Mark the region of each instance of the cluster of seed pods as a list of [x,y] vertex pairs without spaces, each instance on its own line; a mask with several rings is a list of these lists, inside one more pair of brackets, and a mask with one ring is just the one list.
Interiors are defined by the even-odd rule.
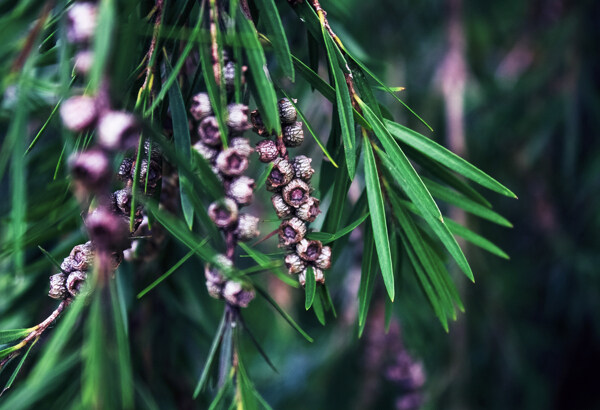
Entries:
[[325,280],[323,270],[329,269],[331,264],[331,247],[323,246],[320,241],[305,238],[308,224],[314,221],[320,212],[318,199],[311,196],[312,189],[310,183],[314,170],[311,166],[312,159],[302,155],[290,159],[286,149],[301,145],[304,139],[302,122],[297,121],[297,112],[292,102],[285,98],[279,101],[279,114],[282,127],[282,135],[276,140],[270,139],[258,111],[252,112],[251,117],[254,131],[261,136],[267,137],[255,146],[261,162],[272,163],[272,169],[266,181],[267,189],[272,192],[272,203],[278,217],[283,220],[279,228],[279,246],[287,249],[285,263],[290,274],[298,274],[300,285],[305,286],[307,272],[311,267],[317,283],[323,284]]
[[205,267],[206,285],[209,293],[212,297],[225,300],[232,306],[246,307],[255,295],[253,289],[241,281],[227,278],[220,269],[233,267],[233,254],[236,241],[248,241],[259,236],[258,226],[259,218],[247,213],[240,212],[241,208],[250,205],[254,198],[255,180],[244,175],[248,167],[250,154],[254,151],[248,140],[241,135],[251,127],[248,118],[248,106],[241,104],[230,104],[227,108],[227,147],[223,147],[223,140],[207,94],[199,93],[193,97],[190,112],[197,125],[196,141],[193,146],[194,150],[207,160],[225,189],[225,197],[210,204],[208,214],[217,227],[224,233],[227,244],[227,254],[217,256],[220,267],[209,265]]

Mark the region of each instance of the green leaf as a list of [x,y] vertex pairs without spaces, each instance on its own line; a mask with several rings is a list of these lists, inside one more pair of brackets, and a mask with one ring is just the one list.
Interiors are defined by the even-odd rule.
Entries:
[[[45,249],[38,245],[38,247],[43,254],[49,259],[51,263],[61,271],[62,271],[61,265],[59,261],[55,258],[47,251]],[[0,343],[1,345],[1,341]]]
[[336,100],[336,104],[344,149],[348,174],[351,181],[355,173],[356,150],[355,129],[353,115],[353,109],[351,99],[344,74],[339,65],[347,65],[342,57],[338,55],[339,51],[330,36],[326,31],[324,26],[322,26],[322,33],[324,40],[331,71],[334,79]]
[[445,218],[445,222],[448,227],[450,232],[461,237],[475,245],[495,255],[508,260],[510,257],[501,249],[492,242],[454,221],[448,218]]
[[312,305],[313,310],[319,322],[320,322],[324,327],[326,323],[325,318],[325,313],[323,308],[322,297],[321,295],[316,295],[318,296],[314,298]]
[[35,327],[24,329],[20,329],[0,330],[0,345],[7,344],[14,341],[23,339],[36,328]]
[[276,58],[285,75],[294,83],[295,77],[294,69],[287,38],[276,6],[273,0],[257,0],[255,3],[261,14],[261,20],[265,25],[267,33],[272,42]]
[[363,251],[361,269],[361,278],[358,293],[359,312],[358,317],[358,322],[359,326],[358,337],[361,337],[365,327],[367,315],[374,288],[374,282],[378,267],[377,261],[374,257],[375,250],[373,238],[373,230],[367,225],[364,229]]
[[[123,409],[133,408],[133,392],[134,388],[128,336],[127,328],[122,314],[124,307],[121,303],[117,289],[117,281],[111,280],[109,286],[109,290],[112,308],[112,321],[115,337],[115,341],[116,345],[115,349],[117,353],[116,358],[116,368],[118,368],[118,385],[121,395],[121,405]],[[108,327],[110,334],[110,328]]]
[[253,90],[253,94],[257,102],[261,116],[267,130],[274,133],[281,135],[281,125],[279,119],[279,113],[275,91],[266,66],[266,61],[263,49],[258,39],[257,33],[253,24],[242,12],[238,7],[236,18],[236,23],[239,29],[240,39],[246,55],[252,80],[250,85]]
[[31,350],[35,344],[36,344],[39,339],[39,337],[32,342],[26,352],[21,359],[17,366],[14,370],[2,391],[0,393],[0,397],[11,387],[20,371]]
[[224,332],[226,321],[225,323],[226,314],[224,313],[214,338],[210,348],[208,356],[203,369],[202,373],[194,391],[193,398],[196,399],[201,391],[203,390],[208,378],[212,364],[216,355],[217,350]]
[[98,8],[97,27],[95,34],[93,43],[94,63],[91,68],[89,76],[90,76],[89,86],[93,94],[100,87],[110,55],[113,30],[115,24],[118,20],[117,19],[114,0],[101,0]]
[[249,328],[244,320],[242,315],[240,314],[239,318],[243,326],[244,330],[252,342],[259,353],[275,373],[279,373],[275,366],[262,347]]
[[357,228],[361,224],[362,224],[369,215],[368,211],[367,213],[362,216],[352,223],[333,234],[324,232],[310,232],[307,236],[308,239],[319,240],[324,244],[332,242],[348,234]]
[[260,252],[252,248],[243,242],[239,242],[238,244],[255,262],[259,264],[263,269],[268,270],[275,274],[280,280],[288,285],[298,289],[299,285],[298,282],[294,279],[282,272],[280,268],[273,268],[272,263],[272,259]]
[[509,197],[516,198],[515,194],[487,174],[468,162],[430,139],[410,129],[392,121],[384,120],[385,125],[389,131],[394,137],[417,150],[425,155],[471,180],[489,189]]
[[370,216],[373,232],[374,240],[382,275],[386,289],[391,300],[393,301],[395,292],[394,283],[394,270],[392,264],[388,232],[382,192],[374,156],[368,137],[365,135],[363,140],[364,150],[365,179]]
[[[170,87],[168,93],[173,126],[173,133],[175,150],[177,154],[189,164],[191,163],[191,140],[189,132],[189,124],[182,94],[177,81],[174,81]],[[185,219],[190,230],[192,229],[194,217],[194,209],[188,197],[188,191],[192,188],[184,175],[180,175],[179,184],[182,209]],[[168,77],[172,71],[172,69],[167,57],[165,55],[165,75]]]
[[315,297],[316,289],[316,282],[313,269],[309,266],[307,269],[306,277],[305,290],[305,310],[309,310],[313,303]]
[[255,288],[260,295],[265,298],[285,320],[299,333],[308,341],[312,344],[313,340],[304,330],[303,331],[300,327],[287,312],[284,311],[267,292],[260,287],[255,285]]
[[255,187],[255,191],[259,191],[265,184],[268,177],[274,166],[272,162],[269,162],[264,169],[257,179],[256,185]]

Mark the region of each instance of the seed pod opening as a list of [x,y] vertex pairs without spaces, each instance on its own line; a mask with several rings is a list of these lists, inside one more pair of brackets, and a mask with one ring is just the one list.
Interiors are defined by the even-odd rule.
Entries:
[[76,43],[83,43],[88,42],[93,38],[97,23],[97,8],[92,2],[80,2],[75,4],[67,12],[67,38],[69,42]]
[[287,204],[295,208],[297,208],[308,201],[310,197],[310,187],[302,180],[298,179],[294,179],[288,184],[283,188],[282,193],[283,198]]
[[254,290],[250,286],[236,281],[230,280],[225,285],[223,289],[223,296],[226,301],[232,305],[246,308],[250,302],[254,299],[255,295]]
[[209,116],[212,115],[212,109],[209,97],[207,93],[199,93],[193,96],[190,109],[190,113],[195,120],[200,121]]
[[55,299],[63,299],[67,296],[66,279],[66,275],[63,273],[59,273],[54,275],[50,276],[50,287],[49,291],[48,296]]
[[238,215],[238,209],[237,204],[233,200],[229,198],[225,198],[225,199],[218,201],[213,202],[208,209],[208,213],[212,221],[220,228],[226,228],[232,225],[237,221]]
[[305,221],[309,222],[313,222],[316,218],[321,212],[319,207],[320,201],[316,198],[310,197],[305,203],[298,207],[296,214],[299,218]]
[[232,176],[236,176],[240,175],[247,169],[248,165],[248,158],[236,149],[234,148],[228,148],[220,153],[217,157],[216,161],[216,165],[220,172],[225,175]]
[[278,157],[279,153],[276,144],[273,140],[268,139],[260,141],[256,146],[255,149],[258,155],[260,161],[266,163],[270,162],[274,160]]
[[94,126],[97,118],[98,112],[96,100],[92,97],[86,96],[75,96],[68,99],[61,104],[60,111],[61,118],[64,126],[68,129],[75,132],[81,132]]
[[258,226],[259,218],[249,214],[240,214],[239,216],[238,225],[234,232],[237,237],[239,241],[249,241],[255,238],[259,235]]
[[253,129],[253,131],[259,135],[260,136],[268,136],[268,133],[266,129],[263,121],[258,110],[255,110],[250,113],[250,119]]
[[66,280],[66,288],[69,293],[74,297],[80,294],[82,288],[84,283],[87,278],[87,273],[80,271],[75,271],[70,273]]
[[296,252],[303,260],[307,261],[312,262],[316,261],[320,254],[323,246],[321,242],[317,240],[312,240],[302,239],[296,246]]
[[315,171],[311,166],[312,159],[307,157],[303,155],[300,155],[295,158],[292,165],[293,165],[295,176],[306,181],[310,180]]
[[253,126],[249,123],[248,114],[248,107],[243,104],[236,104],[229,104],[227,108],[228,112],[227,125],[234,131],[238,132],[242,132],[248,130]]
[[100,208],[95,210],[88,216],[85,222],[90,238],[98,249],[121,250],[129,247],[128,237],[129,233],[128,218],[122,218],[105,209]]
[[197,129],[198,135],[200,139],[203,143],[207,145],[216,147],[221,145],[221,138],[220,131],[218,125],[217,119],[213,116],[208,116],[203,119],[200,123]]
[[304,237],[307,229],[305,223],[296,217],[292,218],[281,223],[278,231],[279,235],[280,246],[287,246],[295,244],[301,241]]
[[201,141],[199,141],[193,145],[193,149],[197,152],[205,159],[209,162],[212,163],[216,158],[219,152],[218,150],[205,144]]
[[234,148],[235,149],[243,155],[248,156],[255,150],[250,146],[249,140],[247,138],[239,137],[235,137],[230,140],[229,145],[230,148]]
[[89,241],[84,244],[76,245],[71,251],[69,257],[72,262],[72,266],[73,270],[83,271],[87,271],[91,266],[94,260],[94,255],[95,257],[93,246],[91,241]]
[[111,170],[109,160],[106,153],[98,149],[91,149],[82,152],[70,160],[70,166],[72,175],[77,180],[87,189],[94,190],[102,189],[110,182],[111,176]]
[[328,246],[323,246],[319,255],[315,262],[315,265],[319,268],[325,270],[329,269],[331,266],[331,248]]
[[136,119],[132,114],[124,112],[112,111],[101,116],[98,126],[98,143],[104,148],[110,150],[118,150],[116,149],[128,150],[137,147],[140,134]]
[[288,147],[296,147],[302,144],[304,139],[304,135],[302,126],[303,126],[302,122],[297,122],[283,127],[282,132],[282,136],[284,144]]
[[288,205],[284,201],[282,196],[278,194],[274,194],[271,198],[273,206],[275,210],[277,215],[280,219],[284,218],[288,216],[292,213],[292,208]]
[[284,98],[279,100],[278,104],[280,120],[282,124],[291,124],[295,122],[297,117],[297,113],[295,107],[288,98]]
[[240,206],[244,206],[248,205],[253,201],[254,197],[254,193],[255,181],[251,178],[242,175],[229,183],[226,191],[226,195],[234,199]]
[[273,168],[270,173],[267,179],[266,184],[268,190],[274,191],[287,184],[292,180],[293,176],[293,171],[292,167],[290,163],[287,159],[282,158],[278,158],[273,161]]
[[284,261],[289,273],[292,274],[298,274],[302,272],[306,267],[306,263],[295,253],[291,253],[286,256]]

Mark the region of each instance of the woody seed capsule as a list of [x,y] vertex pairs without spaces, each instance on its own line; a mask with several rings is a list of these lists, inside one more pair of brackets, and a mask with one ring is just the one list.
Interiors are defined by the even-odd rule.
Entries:
[[284,126],[282,130],[282,136],[284,144],[288,147],[296,147],[302,144],[304,139],[304,135],[302,126],[302,122],[296,122],[292,124]]
[[266,182],[266,186],[268,190],[273,191],[277,190],[281,187],[288,184],[292,180],[294,173],[291,165],[287,159],[282,158],[278,158],[273,161],[273,168],[270,173],[268,177]]
[[71,295],[75,297],[79,294],[84,283],[87,278],[87,273],[79,271],[71,272],[66,280],[66,288]]
[[117,174],[117,178],[122,181],[126,181],[131,179],[131,170],[134,162],[132,158],[131,158],[125,157],[127,158],[124,158],[120,166]]
[[306,261],[312,262],[316,261],[321,253],[322,247],[322,243],[317,240],[312,240],[302,239],[296,246],[296,252],[300,257]]
[[217,119],[213,116],[208,116],[203,119],[200,123],[197,129],[198,135],[201,141],[205,144],[211,146],[219,146],[221,143],[221,137],[218,125]]
[[226,198],[220,201],[216,201],[211,204],[208,209],[208,213],[210,217],[216,225],[220,228],[226,228],[232,225],[237,221],[238,215],[238,208],[236,204],[231,198]]
[[65,283],[66,279],[66,275],[62,273],[59,273],[54,275],[50,276],[50,287],[49,291],[48,296],[55,299],[64,299],[67,294],[67,291]]
[[218,150],[205,144],[201,141],[199,141],[193,145],[193,149],[209,162],[213,162],[216,158],[218,154]]
[[275,142],[269,139],[260,141],[256,146],[255,149],[258,155],[261,162],[267,163],[273,161],[279,154],[277,147]]
[[75,132],[81,132],[92,127],[96,121],[98,113],[96,101],[93,97],[85,96],[74,96],[63,102],[60,108],[60,113],[63,124],[68,129]]
[[[316,283],[323,284],[325,283],[324,273],[321,269],[314,267],[312,267]],[[306,276],[308,273],[308,268],[304,269],[299,275],[299,283],[304,287],[306,283]]]
[[[162,177],[162,167],[160,162],[155,160],[150,160],[150,164],[149,168],[147,159],[143,159],[140,166],[140,177],[139,181],[142,187],[144,187],[146,183],[146,177],[148,180],[148,187],[152,190],[156,188],[158,184]],[[135,167],[132,167],[132,178],[134,177]],[[148,176],[146,176],[148,172]]]
[[258,110],[255,110],[250,113],[250,119],[253,129],[253,131],[259,135],[260,136],[264,136],[268,137],[268,133],[266,129],[263,121]]
[[212,114],[212,110],[210,101],[209,97],[207,93],[198,93],[193,97],[190,109],[190,113],[195,120],[200,121],[206,117]]
[[230,140],[229,145],[230,148],[233,148],[237,150],[242,154],[246,156],[249,156],[254,150],[250,145],[249,140],[245,138],[241,137],[235,137]]
[[290,215],[292,211],[292,208],[288,205],[284,201],[282,196],[278,194],[274,194],[271,198],[273,206],[276,212],[277,216],[281,219],[286,217]]
[[255,185],[255,181],[251,178],[244,176],[240,176],[232,181],[229,185],[226,191],[227,196],[232,198],[241,206],[245,206],[250,204],[253,200],[254,196],[253,192]]
[[121,213],[129,217],[131,210],[131,190],[126,188],[126,189],[119,190],[115,191],[112,195],[113,199],[113,203],[116,209]]
[[298,243],[303,239],[306,232],[306,226],[303,221],[296,217],[294,217],[288,220],[284,220],[280,225],[279,230],[280,246],[287,246]]
[[209,294],[212,298],[218,299],[222,299],[222,297],[223,285],[220,285],[214,282],[208,281],[206,281],[206,284],[207,290]]
[[249,286],[236,281],[231,280],[225,283],[223,290],[223,296],[226,301],[232,305],[242,307],[247,307],[250,302],[254,299],[255,295],[254,290]]
[[295,176],[306,181],[310,180],[315,171],[311,166],[312,158],[309,158],[303,155],[300,155],[295,158],[292,165],[293,165]]
[[288,184],[283,188],[282,193],[283,198],[286,203],[292,207],[297,208],[308,201],[310,188],[307,183],[299,179],[294,179]]
[[292,274],[298,274],[302,272],[305,268],[306,264],[297,254],[291,253],[286,256],[284,261],[289,273]]
[[128,219],[119,217],[111,212],[102,208],[98,208],[87,217],[85,223],[91,239],[96,246],[102,249],[119,250],[126,249],[129,245],[128,236],[129,232]]
[[[227,280],[221,273],[218,267],[206,263],[205,268],[205,277],[208,283],[210,282],[221,285]],[[215,257],[219,263],[225,267],[232,268],[233,264],[225,255],[220,254]]]
[[248,158],[235,148],[228,148],[219,154],[216,159],[216,165],[220,172],[228,176],[236,176],[240,175],[247,169],[248,165]]
[[320,213],[319,204],[320,203],[318,199],[311,196],[305,203],[298,207],[296,211],[296,215],[301,219],[308,222],[313,222]]
[[238,226],[234,232],[240,241],[248,241],[253,239],[257,237],[260,233],[257,228],[259,220],[260,219],[249,214],[240,214],[238,222]]
[[279,100],[278,104],[280,120],[282,124],[292,124],[296,121],[297,113],[295,108],[288,98],[284,98]]
[[104,152],[98,149],[90,149],[81,153],[69,161],[72,173],[74,178],[79,181],[88,189],[95,190],[104,188],[110,181],[111,177],[111,171],[108,157]]
[[137,147],[140,133],[134,116],[129,113],[116,111],[112,111],[105,114],[100,118],[98,126],[98,143],[104,148],[110,150],[115,150],[119,149],[126,150]]
[[315,262],[315,265],[319,268],[325,270],[329,269],[331,266],[331,249],[329,246],[326,246],[322,247],[321,251],[318,257]]
[[72,262],[72,266],[73,270],[83,271],[87,271],[93,263],[94,259],[94,252],[92,243],[93,242],[89,241],[84,244],[77,245],[72,249],[69,257]]
[[243,104],[229,104],[227,108],[228,108],[228,113],[227,124],[230,129],[237,132],[242,132],[247,130],[252,127],[248,120],[248,107]]
[[70,42],[79,43],[88,42],[93,37],[97,22],[97,9],[94,4],[87,2],[74,3],[76,4],[67,11],[67,38]]

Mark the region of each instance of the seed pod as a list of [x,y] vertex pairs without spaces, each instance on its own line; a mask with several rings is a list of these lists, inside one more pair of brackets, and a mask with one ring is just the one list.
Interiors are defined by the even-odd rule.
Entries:
[[75,271],[70,273],[66,280],[66,288],[70,295],[74,297],[80,294],[81,289],[84,283],[87,278],[87,273],[80,271]]
[[[146,159],[143,159],[140,166],[140,177],[139,181],[142,187],[144,187],[146,183],[146,175],[148,172],[148,188],[153,191],[157,186],[162,177],[162,168],[161,163],[152,159],[148,168],[148,163]],[[132,179],[135,171],[135,166],[132,169]]]
[[287,159],[282,158],[278,158],[273,161],[273,168],[270,173],[266,181],[266,186],[268,190],[273,191],[277,190],[283,186],[288,184],[292,180],[294,173],[291,165]]
[[227,124],[230,129],[236,132],[242,132],[248,130],[253,126],[249,123],[248,116],[248,109],[247,105],[234,103],[227,106],[228,112]]
[[247,307],[250,302],[254,299],[255,295],[254,290],[250,286],[236,281],[231,280],[227,281],[223,289],[223,296],[226,301],[230,304],[236,306],[243,307]]
[[84,244],[77,245],[71,250],[69,258],[72,262],[72,266],[73,270],[84,271],[88,271],[93,262],[95,254],[94,253],[93,242],[89,241]]
[[[313,273],[316,283],[320,284],[324,284],[325,282],[324,274],[322,270],[318,268],[314,267],[312,267]],[[299,282],[303,288],[304,286],[305,288],[306,280],[306,276],[308,273],[308,268],[304,269],[299,275]]]
[[193,97],[190,109],[190,113],[195,120],[199,121],[203,120],[206,116],[212,115],[212,109],[209,97],[207,93],[198,93]]
[[206,281],[206,284],[207,290],[209,294],[212,298],[218,299],[222,299],[223,297],[222,293],[223,291],[223,286],[211,281]]
[[254,132],[256,133],[260,136],[267,136],[268,138],[268,133],[266,129],[263,121],[258,110],[255,110],[250,113],[250,119],[253,129]]
[[255,186],[255,181],[251,178],[245,176],[241,176],[234,179],[228,186],[226,191],[226,195],[232,198],[236,201],[238,205],[243,206],[249,205],[253,201],[254,197],[253,191]]
[[[223,69],[223,77],[226,89],[228,92],[232,92],[235,87],[235,63],[232,61],[227,61]],[[243,66],[241,72],[241,84],[244,84],[245,81],[243,73],[247,67]]]
[[236,176],[240,175],[247,169],[248,165],[248,158],[236,149],[234,148],[228,148],[220,153],[217,157],[216,161],[216,165],[220,172],[228,176]]
[[[205,264],[205,277],[208,283],[210,282],[221,285],[225,283],[226,279],[221,273],[218,267],[210,264]],[[223,266],[229,268],[233,267],[232,261],[228,259],[225,255],[221,254],[216,256],[217,261]]]
[[311,262],[315,262],[321,253],[322,247],[322,243],[317,240],[312,240],[302,239],[296,246],[296,252],[303,260]]
[[260,141],[256,146],[255,150],[259,156],[259,161],[266,163],[273,161],[279,154],[277,147],[275,142],[269,139]]
[[105,152],[99,149],[90,149],[81,153],[69,160],[71,171],[74,178],[84,185],[85,189],[96,190],[104,188],[110,182],[111,176],[111,170],[109,160]]
[[121,180],[122,181],[126,181],[131,179],[131,171],[133,166],[134,160],[131,158],[125,157],[127,158],[124,158],[119,168],[117,175],[117,179]]
[[300,242],[304,238],[307,229],[305,223],[297,217],[294,217],[288,220],[284,220],[280,225],[279,230],[279,237],[280,247],[284,246],[288,246]]
[[94,63],[94,56],[92,51],[88,50],[83,50],[78,52],[75,56],[74,64],[74,68],[77,73],[81,75],[85,75],[89,73],[90,70]]
[[[296,109],[292,103],[288,98],[284,98],[279,100],[278,104],[280,120],[282,124],[292,124],[296,121],[297,115]],[[296,102],[296,100],[293,101]]]
[[65,273],[69,273],[73,271],[78,270],[73,267],[74,263],[73,259],[69,256],[67,256],[67,257],[63,259],[63,261],[60,266],[61,271]]
[[292,208],[288,205],[284,201],[282,196],[278,194],[274,194],[271,198],[273,206],[275,210],[278,217],[278,218],[282,219],[288,216],[292,213]]
[[115,191],[112,195],[113,206],[116,212],[129,217],[131,210],[131,193],[130,189],[124,189]]
[[116,149],[127,150],[136,148],[139,140],[140,131],[135,118],[131,113],[116,111],[111,111],[101,116],[98,126],[98,141],[101,146],[108,150],[118,150]]
[[97,9],[95,5],[89,2],[81,2],[73,4],[75,5],[67,11],[67,38],[69,42],[76,43],[84,43],[90,41],[93,37],[97,22]]
[[199,141],[193,145],[193,149],[209,162],[213,162],[216,158],[218,154],[218,150],[205,144],[201,141]]
[[238,226],[234,232],[239,240],[244,242],[249,241],[257,237],[260,233],[257,228],[258,226],[259,218],[249,214],[239,214]]
[[61,118],[64,126],[68,129],[75,132],[81,132],[94,126],[98,115],[97,102],[93,97],[85,96],[75,96],[68,99],[61,104],[60,111]]
[[291,253],[286,256],[284,261],[289,273],[292,274],[299,274],[306,268],[306,263],[295,253]]
[[282,193],[283,198],[286,203],[292,207],[297,208],[303,204],[307,202],[310,197],[310,188],[307,183],[300,179],[294,179],[288,184],[283,188]]
[[211,204],[208,209],[208,213],[213,222],[220,228],[226,228],[232,225],[237,221],[238,215],[238,208],[236,204],[231,198],[225,198],[220,201],[216,201]]
[[250,145],[249,141],[247,138],[239,137],[235,137],[230,140],[229,145],[230,148],[233,148],[237,150],[242,154],[246,156],[249,156],[254,150]]
[[[218,181],[222,184],[224,184],[224,178],[220,171],[216,166],[212,166],[211,169],[217,178]],[[216,163],[216,160],[215,161]]]
[[292,165],[294,169],[295,176],[306,181],[310,180],[315,171],[311,166],[312,159],[307,157],[303,155],[300,155],[295,158]]
[[125,249],[129,247],[128,237],[129,233],[128,218],[122,218],[103,208],[98,208],[91,213],[87,218],[85,222],[90,238],[97,248],[111,250],[115,251]]
[[217,120],[214,116],[208,116],[203,119],[200,123],[197,129],[198,135],[200,139],[203,143],[207,145],[216,147],[221,145],[221,136]]
[[315,265],[319,268],[325,270],[329,269],[331,266],[331,248],[328,246],[323,246],[319,255],[315,262]]
[[304,139],[304,135],[302,126],[303,126],[302,122],[296,122],[292,124],[284,126],[282,130],[282,135],[283,141],[286,147],[296,147],[302,144]]
[[65,282],[66,282],[66,275],[63,273],[59,273],[54,275],[50,276],[50,287],[49,291],[48,296],[55,299],[64,299],[67,294],[67,290]]
[[320,201],[317,198],[311,197],[296,210],[296,215],[301,219],[308,222],[313,222],[316,218],[321,212],[319,206]]

